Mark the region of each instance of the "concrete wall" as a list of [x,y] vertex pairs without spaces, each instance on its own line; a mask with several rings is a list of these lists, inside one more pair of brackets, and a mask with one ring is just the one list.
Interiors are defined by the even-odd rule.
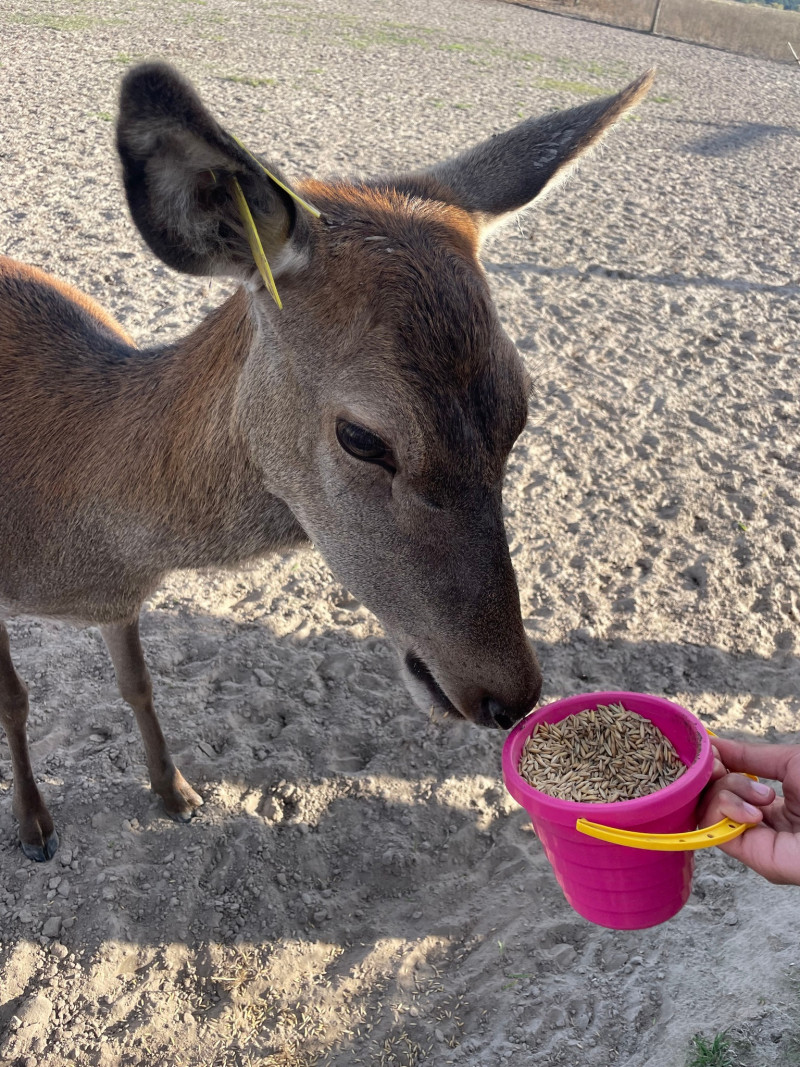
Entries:
[[[725,0],[663,0],[656,32],[670,37],[788,63],[795,63],[787,43],[791,42],[800,55],[800,13]],[[527,6],[570,15],[631,29],[649,31],[656,0],[521,0]]]

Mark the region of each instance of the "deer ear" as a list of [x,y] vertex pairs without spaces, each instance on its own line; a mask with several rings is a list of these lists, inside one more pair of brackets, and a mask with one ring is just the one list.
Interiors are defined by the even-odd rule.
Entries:
[[414,174],[393,183],[401,191],[443,201],[465,209],[473,216],[481,230],[489,229],[507,216],[524,208],[567,172],[580,155],[600,140],[617,119],[644,96],[652,84],[654,72],[648,71],[617,94],[537,119],[526,120],[506,133],[496,135],[466,152],[427,171]]
[[122,164],[124,186],[133,220],[152,251],[171,267],[190,274],[252,277],[255,266],[244,226],[233,192],[237,181],[251,211],[266,254],[277,277],[283,248],[301,244],[308,231],[290,196],[264,172],[255,159],[211,116],[190,84],[167,64],[155,63],[135,67],[122,81],[116,141]]

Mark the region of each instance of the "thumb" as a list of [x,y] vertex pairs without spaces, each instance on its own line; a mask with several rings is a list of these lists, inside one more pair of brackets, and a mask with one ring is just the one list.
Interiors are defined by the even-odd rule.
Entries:
[[715,737],[713,743],[728,771],[746,772],[770,779],[784,781],[790,760],[797,757],[799,750],[797,745],[752,744]]

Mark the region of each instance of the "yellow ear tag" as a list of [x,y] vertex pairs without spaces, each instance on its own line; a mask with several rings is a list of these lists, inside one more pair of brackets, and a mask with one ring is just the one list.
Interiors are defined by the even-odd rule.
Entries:
[[270,293],[279,309],[282,309],[282,303],[255,224],[250,210],[242,190],[236,178],[231,178],[231,188],[246,234],[252,255],[267,289]]
[[[242,190],[236,178],[231,178],[231,188],[247,237],[253,257],[266,287],[272,296],[278,308],[282,310],[282,303],[252,215]],[[315,218],[321,218],[321,213],[287,186],[268,170],[235,136],[231,135],[237,144],[264,173],[268,178]],[[211,170],[212,177],[217,178]]]
[[274,175],[232,134],[233,139],[239,146],[267,176],[268,178],[292,198],[297,203],[316,218],[322,217],[320,211],[311,205],[282,182]]

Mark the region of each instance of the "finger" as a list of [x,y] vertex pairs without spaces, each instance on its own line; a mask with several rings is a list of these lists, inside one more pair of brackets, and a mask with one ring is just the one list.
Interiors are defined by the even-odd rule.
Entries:
[[727,788],[721,788],[717,794],[708,816],[714,815],[713,821],[719,821],[724,818],[743,823],[754,824],[762,820],[762,811],[757,807],[749,803],[736,793]]
[[748,829],[740,836],[720,846],[729,855],[734,857],[772,882],[778,884],[800,884],[800,838],[797,834],[787,833],[778,833],[762,824]]
[[762,814],[759,808],[740,795],[737,790],[737,786],[744,792],[744,787],[741,783],[750,781],[735,775],[728,775],[710,785],[704,793],[698,815],[698,826],[703,827],[712,825],[725,818],[751,824],[761,821]]
[[724,788],[719,791],[716,800],[716,805],[721,817],[740,822],[753,824],[762,821],[763,814],[760,808],[744,799],[740,794],[728,788]]
[[731,771],[748,772],[759,776],[782,781],[785,777],[790,759],[798,755],[798,745],[751,744],[715,737],[714,743],[725,766]]
[[712,768],[711,779],[713,781],[725,776],[729,772],[725,765],[718,758],[714,760]]
[[716,747],[712,744],[713,763],[711,777],[712,781],[724,776],[727,772],[727,769],[724,764]]
[[765,807],[770,805],[776,797],[775,789],[765,783],[754,780],[742,774],[728,773],[723,784],[724,788],[735,794],[743,800],[759,807]]
[[766,807],[772,804],[776,797],[776,792],[770,785],[742,774],[727,772],[722,776],[712,780],[702,795],[707,803],[710,796],[716,796],[722,788],[728,789],[749,803],[762,807]]

